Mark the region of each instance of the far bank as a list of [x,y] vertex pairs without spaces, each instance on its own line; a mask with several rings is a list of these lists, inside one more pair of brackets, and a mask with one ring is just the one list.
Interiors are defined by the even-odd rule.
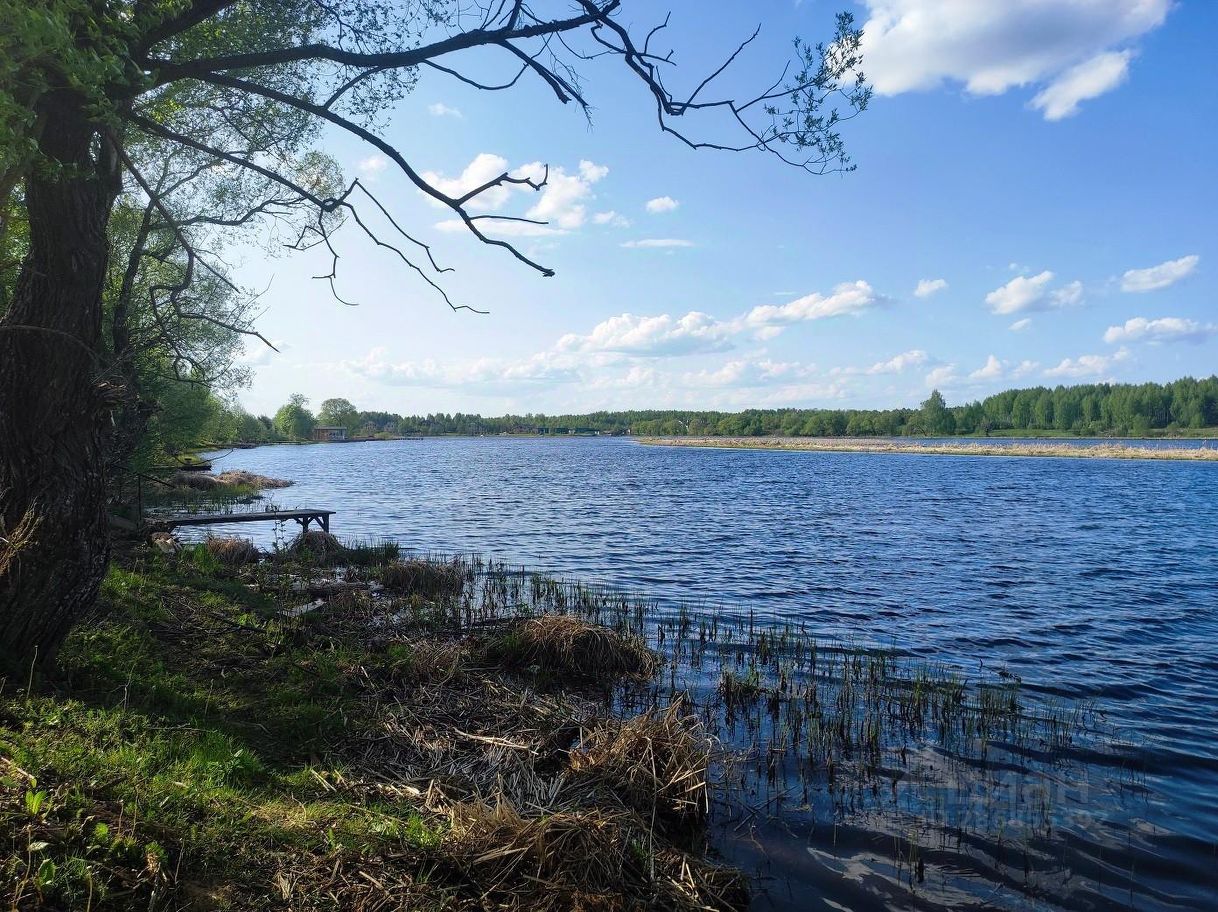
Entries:
[[700,447],[706,448],[928,455],[1044,457],[1218,461],[1218,447],[1199,443],[1195,446],[1159,445],[1107,442],[1054,442],[1026,440],[1008,443],[986,442],[926,442],[848,438],[736,437],[639,437],[637,442],[650,446]]

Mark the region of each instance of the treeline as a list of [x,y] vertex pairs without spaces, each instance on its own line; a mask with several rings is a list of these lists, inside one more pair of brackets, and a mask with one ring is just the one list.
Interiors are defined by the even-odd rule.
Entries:
[[984,435],[995,433],[1067,432],[1085,436],[1114,436],[1183,433],[1218,428],[1218,376],[1200,380],[1185,378],[1166,384],[1094,384],[1009,390],[978,401],[949,407],[937,390],[917,409],[864,410],[850,409],[781,409],[734,412],[671,410],[605,411],[574,415],[523,414],[492,417],[461,413],[402,416],[391,412],[359,410],[346,399],[326,399],[315,414],[304,397],[296,394],[272,416],[255,417],[239,408],[216,404],[205,424],[205,438],[212,443],[263,443],[309,440],[316,425],[343,426],[351,437],[534,434],[679,435],[702,436],[853,436]]

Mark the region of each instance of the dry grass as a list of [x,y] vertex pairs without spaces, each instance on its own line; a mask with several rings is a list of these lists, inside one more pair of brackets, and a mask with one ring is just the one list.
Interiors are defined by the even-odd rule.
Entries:
[[236,567],[256,563],[261,559],[261,552],[250,540],[238,537],[222,537],[208,536],[204,543],[204,547],[220,564],[231,567]]
[[466,571],[458,561],[447,563],[415,559],[390,563],[382,569],[380,575],[382,584],[393,593],[408,596],[417,596],[428,599],[447,598],[456,598],[460,596],[466,583]]
[[512,909],[612,912],[639,909],[677,911],[746,909],[748,896],[739,873],[666,847],[658,851],[636,815],[602,809],[563,810],[538,816],[525,816],[503,801],[494,804],[474,803],[453,806],[451,829],[441,851],[465,876],[483,888],[483,906]]
[[242,488],[252,491],[284,488],[290,486],[293,482],[260,475],[241,470],[230,470],[216,475],[205,472],[177,471],[169,479],[169,484],[175,488],[209,492],[229,488]]
[[685,828],[704,824],[709,810],[708,780],[712,745],[697,717],[683,714],[684,705],[678,701],[665,710],[654,710],[626,720],[607,720],[586,736],[581,747],[571,753],[570,766],[577,777],[604,785],[646,819]]
[[340,541],[330,533],[314,529],[302,533],[288,545],[288,552],[295,554],[303,554],[315,559],[326,560],[340,558],[346,550]]
[[257,490],[286,488],[292,485],[293,481],[273,478],[241,470],[230,470],[214,476],[219,484],[227,486],[245,486]]
[[516,623],[503,635],[491,642],[487,657],[500,664],[515,669],[534,669],[566,680],[607,682],[626,677],[650,678],[658,669],[658,659],[638,636],[620,634],[610,629],[570,615],[543,615]]
[[1115,444],[1075,445],[1064,443],[1020,443],[1004,444],[967,442],[944,444],[925,444],[848,438],[728,437],[696,437],[656,438],[639,438],[639,442],[652,445],[838,452],[854,452],[886,454],[992,456],[1095,458],[1115,458],[1124,459],[1218,461],[1218,447],[1143,447]]
[[553,813],[538,817],[524,817],[505,800],[492,805],[480,802],[458,804],[452,808],[452,828],[445,842],[446,852],[472,880],[484,885],[489,894],[500,892],[509,884],[516,888],[533,880],[546,890],[567,894],[602,895],[619,890],[628,864],[627,815],[599,810]]

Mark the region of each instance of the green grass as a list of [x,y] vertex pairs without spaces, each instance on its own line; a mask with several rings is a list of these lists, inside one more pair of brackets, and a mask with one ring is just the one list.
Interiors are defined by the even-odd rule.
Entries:
[[[401,858],[410,877],[422,876],[441,833],[416,804],[345,786],[342,768],[328,758],[332,740],[358,726],[359,672],[409,662],[409,655],[368,656],[352,645],[310,632],[307,622],[276,620],[267,599],[238,581],[216,578],[186,560],[175,570],[157,558],[135,568],[110,570],[102,591],[105,620],[73,634],[62,653],[62,678],[49,688],[15,691],[11,683],[0,696],[0,895],[13,897],[11,908],[129,909],[190,908],[264,908],[268,892],[294,891],[292,883],[390,855]],[[293,908],[341,908],[316,891]]]

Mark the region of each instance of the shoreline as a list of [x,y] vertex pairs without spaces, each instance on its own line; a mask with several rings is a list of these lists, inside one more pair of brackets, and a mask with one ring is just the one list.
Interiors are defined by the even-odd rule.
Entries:
[[[872,440],[862,438],[719,437],[635,437],[638,443],[645,446],[692,447],[719,449],[744,449],[801,452],[865,453],[880,455],[918,455],[941,456],[1085,458],[1218,462],[1218,447],[1145,447],[1099,443],[1084,446],[1048,443],[1013,443],[1009,444],[961,443],[927,444]],[[1047,440],[1056,438],[1022,438],[1026,439]]]

